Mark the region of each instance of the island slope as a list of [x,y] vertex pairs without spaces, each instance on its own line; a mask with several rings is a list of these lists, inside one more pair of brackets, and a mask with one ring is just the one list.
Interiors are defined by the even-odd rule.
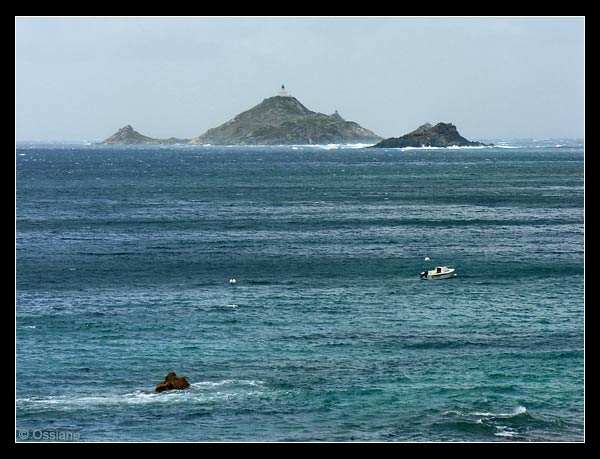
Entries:
[[393,148],[416,147],[435,147],[466,146],[489,146],[486,144],[475,141],[470,141],[460,135],[457,130],[456,126],[451,123],[444,123],[440,122],[434,126],[429,123],[425,123],[412,132],[397,138],[392,137],[384,140],[373,146],[375,148]]
[[345,120],[336,112],[331,115],[315,112],[308,109],[293,96],[276,96],[265,99],[254,107],[237,115],[229,121],[215,128],[210,129],[198,137],[192,139],[191,144],[236,145],[315,144],[340,143],[375,143],[382,138],[355,122]]
[[105,144],[146,144],[150,145],[155,144],[174,144],[189,143],[191,139],[180,139],[173,137],[166,139],[158,139],[149,137],[141,134],[133,129],[131,125],[127,125],[119,130],[114,134],[100,143]]

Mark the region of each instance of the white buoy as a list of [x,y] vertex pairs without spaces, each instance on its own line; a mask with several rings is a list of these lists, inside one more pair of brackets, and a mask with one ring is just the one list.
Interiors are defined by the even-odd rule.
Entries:
[[430,261],[430,258],[429,257],[425,257],[424,261],[425,260],[426,261]]
[[229,281],[230,286],[231,285],[235,285],[237,282],[235,278],[231,278]]

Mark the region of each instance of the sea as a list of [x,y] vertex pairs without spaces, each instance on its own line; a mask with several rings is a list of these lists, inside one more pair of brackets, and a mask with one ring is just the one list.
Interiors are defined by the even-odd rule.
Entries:
[[[15,442],[585,442],[584,336],[584,143],[570,139],[497,141],[495,147],[376,149],[363,145],[277,146],[109,146],[82,142],[62,143],[16,142],[15,335]],[[186,391],[153,392],[169,371],[185,377],[191,385]],[[419,273],[437,266],[455,267],[455,277],[441,280],[420,279]]]

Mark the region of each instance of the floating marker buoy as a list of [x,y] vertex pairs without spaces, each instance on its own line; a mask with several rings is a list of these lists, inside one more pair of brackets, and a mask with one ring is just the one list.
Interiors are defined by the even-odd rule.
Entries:
[[229,280],[229,284],[231,285],[235,285],[237,282],[235,278],[233,278]]
[[425,260],[426,261],[430,261],[430,258],[429,257],[425,257],[424,261]]

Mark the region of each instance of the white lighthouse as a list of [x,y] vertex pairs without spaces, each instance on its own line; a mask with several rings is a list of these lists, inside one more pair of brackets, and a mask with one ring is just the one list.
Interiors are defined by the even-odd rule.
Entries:
[[278,92],[278,96],[283,97],[290,97],[289,93],[285,90],[285,85],[283,84],[282,83],[280,91]]

